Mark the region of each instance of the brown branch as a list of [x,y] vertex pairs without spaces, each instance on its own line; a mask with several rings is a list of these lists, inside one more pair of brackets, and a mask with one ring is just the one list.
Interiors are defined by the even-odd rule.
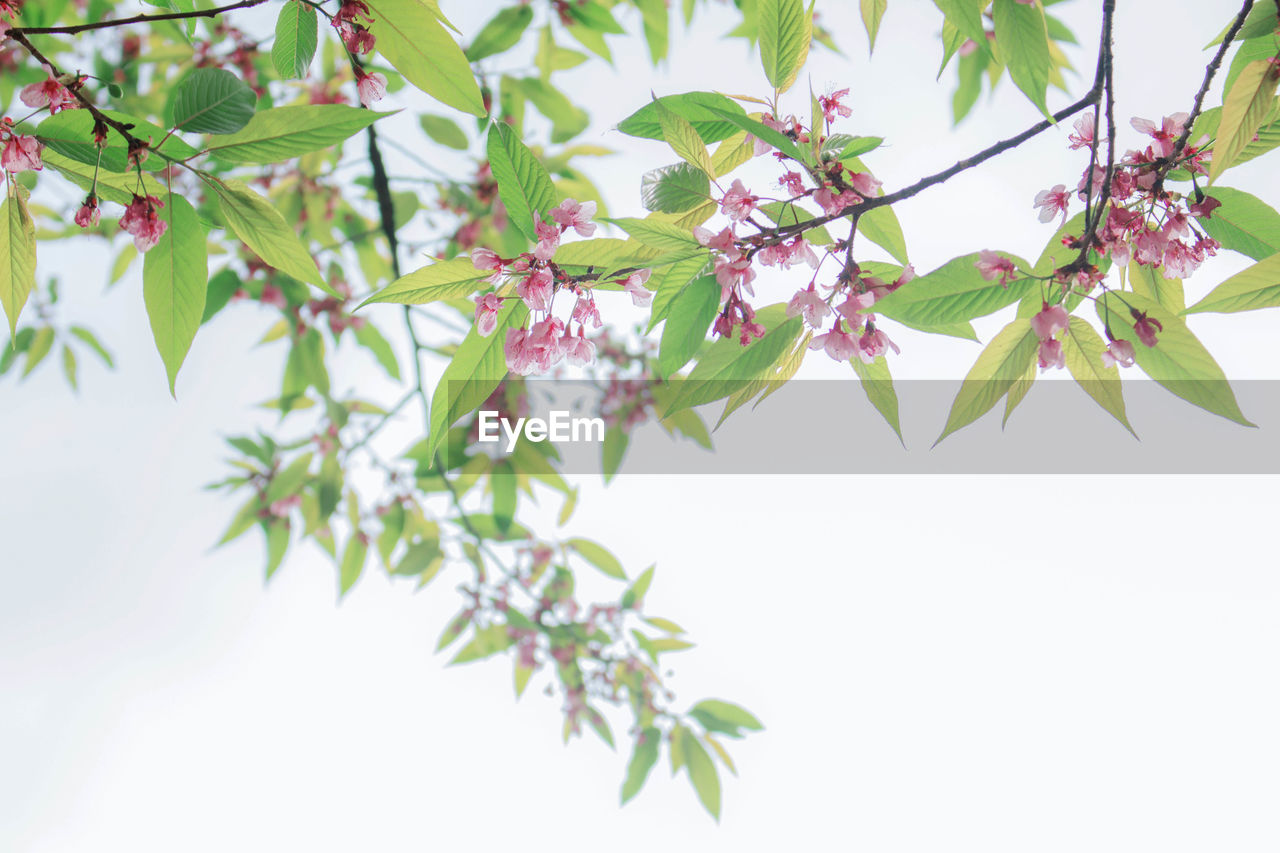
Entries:
[[191,19],[203,17],[212,18],[229,11],[251,8],[267,2],[267,0],[239,0],[239,2],[220,7],[205,10],[144,15],[139,15],[129,18],[58,27],[37,27],[15,28],[9,31],[10,37],[51,34],[72,35],[88,31],[161,21]]

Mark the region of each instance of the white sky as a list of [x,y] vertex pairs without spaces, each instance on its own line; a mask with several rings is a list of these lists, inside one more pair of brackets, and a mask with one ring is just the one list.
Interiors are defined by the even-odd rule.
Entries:
[[[60,265],[69,316],[100,329],[119,357],[114,374],[82,360],[83,392],[74,398],[48,365],[24,384],[5,379],[0,461],[0,851],[418,850],[439,845],[536,849],[853,849],[875,851],[1274,851],[1279,843],[1276,655],[1275,478],[620,478],[607,490],[591,483],[568,530],[607,542],[633,572],[658,562],[649,608],[688,627],[700,647],[670,658],[682,702],[715,695],[744,703],[769,729],[731,748],[743,777],[726,781],[722,825],[704,815],[684,778],[671,781],[662,763],[637,801],[616,807],[625,758],[591,739],[560,745],[558,704],[533,689],[516,705],[507,660],[448,670],[429,651],[458,601],[446,576],[419,595],[370,571],[339,608],[333,569],[313,551],[298,552],[264,591],[261,544],[254,535],[210,554],[236,504],[198,489],[221,474],[222,439],[259,421],[251,406],[276,394],[278,353],[250,349],[271,318],[245,306],[200,333],[171,401],[147,329],[136,273],[100,298],[104,252],[87,242]],[[852,58],[813,54],[814,89],[853,87],[851,132],[883,135],[894,143],[870,164],[891,189],[1033,123],[1035,111],[1008,83],[954,134],[949,128],[950,85],[935,86],[937,16],[928,2],[896,0],[870,65],[853,4],[818,3]],[[1035,256],[1050,232],[1030,210],[1034,191],[1078,176],[1082,163],[1065,152],[1065,128],[899,208],[918,270],[984,246]],[[762,89],[758,63],[740,44],[707,37],[729,27],[704,18],[697,37],[675,37],[671,67],[650,75],[639,42],[615,42],[619,71],[595,67],[558,78],[590,109],[605,142],[627,153],[598,171],[616,211],[638,212],[638,173],[673,159],[657,144],[603,133],[655,91]],[[1230,15],[1230,3],[1167,4],[1122,2],[1116,25],[1120,117],[1185,111],[1208,58],[1199,49]],[[1274,310],[1233,316],[1197,315],[1191,323],[1232,377],[1275,377]],[[978,348],[902,332],[897,376],[961,376]],[[1252,163],[1223,181],[1280,200],[1272,169]],[[1190,283],[1200,293],[1246,263],[1224,257]],[[444,6],[469,33],[491,3]],[[1097,30],[1093,12],[1063,3],[1086,45]],[[375,382],[369,361],[357,361],[338,387]],[[824,435],[836,452],[852,439]],[[836,375],[816,360],[813,375]]]

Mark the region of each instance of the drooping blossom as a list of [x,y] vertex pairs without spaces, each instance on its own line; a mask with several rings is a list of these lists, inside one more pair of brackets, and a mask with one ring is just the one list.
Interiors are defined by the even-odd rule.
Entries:
[[1070,195],[1063,184],[1059,184],[1048,190],[1043,190],[1036,195],[1033,206],[1041,208],[1038,220],[1043,223],[1051,221],[1060,211],[1065,224]]
[[851,186],[860,194],[867,197],[873,196],[878,192],[882,185],[882,183],[869,173],[860,173],[852,173],[848,180]]
[[727,299],[734,287],[739,285],[750,294],[755,295],[750,283],[756,278],[756,273],[751,267],[751,260],[743,255],[733,259],[726,255],[721,255],[716,258],[715,267],[716,280],[722,287],[721,300]]
[[48,105],[51,114],[68,109],[74,109],[79,107],[79,102],[70,89],[65,86],[50,72],[46,80],[30,84],[22,88],[19,94],[20,99],[26,106],[37,109]]
[[805,323],[812,327],[817,328],[825,317],[831,313],[831,307],[817,294],[815,286],[812,282],[807,289],[800,290],[795,293],[787,305],[786,313],[788,317],[802,315]]
[[861,197],[851,189],[846,189],[837,194],[830,187],[824,187],[815,192],[813,199],[820,206],[825,214],[829,216],[839,215],[845,209],[862,201]]
[[827,355],[836,361],[841,362],[850,360],[858,351],[858,341],[851,333],[844,331],[838,319],[830,331],[815,337],[809,342],[809,350],[815,350],[822,349]]
[[1211,217],[1214,210],[1221,206],[1221,202],[1211,196],[1205,195],[1201,200],[1192,203],[1187,206],[1190,213],[1198,217],[1207,219]]
[[1042,372],[1050,368],[1062,369],[1065,365],[1065,353],[1059,340],[1051,338],[1041,341],[1038,351],[1038,366]]
[[727,227],[718,233],[713,233],[708,229],[698,226],[693,229],[693,235],[700,245],[735,257],[740,254],[735,244],[735,238],[731,228]]
[[1163,325],[1157,320],[1147,317],[1145,312],[1141,312],[1135,309],[1131,309],[1131,313],[1135,321],[1134,330],[1140,341],[1147,347],[1154,347],[1157,343],[1156,331],[1163,332]]
[[1180,112],[1163,118],[1159,128],[1150,120],[1139,118],[1131,118],[1131,125],[1134,129],[1151,137],[1155,140],[1153,146],[1162,158],[1172,155],[1175,143],[1183,132],[1189,113]]
[[358,19],[363,18],[367,24],[372,18],[368,5],[360,0],[344,0],[331,22],[332,26],[337,30],[345,46],[352,54],[359,55],[367,53],[372,50],[376,42],[375,37]]
[[570,336],[567,330],[561,341],[561,345],[564,356],[568,363],[574,366],[584,366],[591,363],[595,356],[595,344],[584,336],[583,330],[580,328],[577,336]]
[[371,108],[374,103],[381,101],[386,94],[387,88],[387,79],[382,73],[366,73],[361,69],[356,69],[357,89],[360,102],[365,108]]
[[638,307],[646,307],[651,303],[653,296],[652,292],[643,287],[643,283],[647,281],[651,270],[645,269],[632,274],[624,281],[623,288],[631,297],[634,305]]
[[573,321],[583,325],[589,323],[595,328],[601,327],[602,321],[593,296],[589,292],[579,296],[573,308],[571,317]]
[[1092,146],[1095,135],[1095,119],[1092,112],[1086,112],[1077,118],[1074,124],[1075,132],[1069,135],[1068,139],[1071,151]]
[[505,272],[505,265],[500,257],[493,251],[487,248],[481,247],[473,250],[470,256],[474,267],[481,271],[492,271],[492,273],[486,280],[490,283],[496,284],[502,277]]
[[878,357],[886,355],[890,348],[896,354],[900,354],[900,349],[888,337],[883,331],[876,328],[872,323],[868,323],[866,331],[858,340],[858,355],[865,364],[870,364]]
[[1042,341],[1051,338],[1059,332],[1068,327],[1069,321],[1069,315],[1063,306],[1059,305],[1050,306],[1047,302],[1042,302],[1042,310],[1030,318],[1030,323],[1033,331]]
[[864,319],[861,315],[871,312],[877,298],[875,292],[870,290],[860,293],[852,294],[840,305],[835,309],[852,324],[861,325]]
[[91,193],[76,213],[74,218],[75,224],[84,229],[96,226],[100,221],[101,215],[97,197]]
[[[746,140],[752,143],[753,147],[753,156],[757,157],[768,152],[773,146],[769,143],[754,136],[748,135]],[[767,127],[780,132],[785,132],[784,127],[770,113],[764,113],[761,118],[761,123]]]
[[819,96],[818,100],[826,122],[831,123],[835,121],[837,115],[846,118],[851,116],[852,112],[851,108],[843,104],[841,100],[849,94],[850,89],[846,88],[834,92],[829,96]]
[[747,218],[755,208],[758,197],[748,192],[741,180],[735,180],[720,202],[721,211],[734,222],[740,222]]
[[793,197],[803,195],[805,190],[801,174],[795,171],[787,171],[779,181],[779,185],[787,190]]
[[15,134],[11,134],[5,144],[3,150],[0,154],[0,169],[14,173],[26,171],[40,171],[44,168],[41,156],[43,145],[36,137]]
[[1122,367],[1131,367],[1135,362],[1135,354],[1131,343],[1123,340],[1112,340],[1100,357],[1104,366],[1109,368],[1118,365]]
[[168,228],[168,224],[156,214],[157,209],[164,206],[163,202],[152,196],[145,196],[134,195],[119,223],[120,228],[133,236],[135,245],[139,252],[145,253],[155,246]]
[[780,266],[786,270],[799,263],[806,263],[813,268],[818,268],[819,260],[812,248],[800,235],[789,241],[785,241],[762,248],[755,256],[763,266]]
[[502,299],[495,294],[489,293],[477,299],[475,318],[476,329],[481,336],[487,337],[496,329],[498,314],[502,306]]
[[1006,288],[1008,283],[1017,277],[1016,268],[1012,260],[1003,257],[994,251],[984,250],[979,252],[979,259],[975,262],[975,266],[985,280],[991,281],[999,278],[999,283]]
[[543,268],[532,271],[528,276],[521,278],[516,284],[516,293],[532,311],[546,311],[550,309],[553,287],[553,280],[550,270]]
[[593,201],[579,203],[572,199],[567,199],[550,211],[553,220],[567,230],[572,229],[582,237],[590,237],[595,233],[597,226],[591,221],[597,212],[597,204]]

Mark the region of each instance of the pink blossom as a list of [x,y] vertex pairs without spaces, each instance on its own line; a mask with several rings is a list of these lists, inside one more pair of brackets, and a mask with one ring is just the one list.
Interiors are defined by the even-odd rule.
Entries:
[[720,202],[721,211],[733,221],[740,222],[747,218],[755,208],[758,197],[749,193],[746,189],[741,180],[735,180]]
[[804,321],[809,325],[816,328],[827,315],[831,313],[831,308],[816,292],[815,286],[811,283],[807,289],[797,291],[789,302],[786,311],[788,317],[803,315]]
[[846,88],[834,92],[829,96],[820,96],[818,100],[826,122],[830,123],[834,121],[837,115],[841,117],[850,117],[852,113],[851,108],[841,103],[842,99],[848,95],[850,90]]
[[561,346],[566,359],[572,366],[584,366],[593,362],[595,355],[595,344],[591,341],[586,339],[580,327],[577,337],[570,336],[567,331],[562,340]]
[[579,296],[572,311],[571,317],[573,321],[583,325],[590,323],[594,328],[598,328],[603,324],[596,304],[592,295],[588,293]]
[[476,329],[480,335],[486,337],[493,333],[497,325],[498,314],[504,301],[495,294],[489,293],[477,299],[475,318]]
[[271,305],[283,311],[287,306],[287,300],[282,289],[273,284],[267,283],[263,285],[259,300],[260,304]]
[[792,240],[764,247],[755,255],[761,264],[767,266],[781,265],[784,269],[788,269],[797,264],[803,262],[816,269],[819,263],[817,255],[802,237],[798,236]]
[[998,278],[1001,285],[1006,287],[1009,282],[1017,277],[1016,268],[1012,260],[1003,257],[993,251],[983,249],[979,254],[979,259],[975,262],[975,266],[985,280],[992,281]]
[[557,317],[548,317],[532,326],[524,341],[524,347],[534,367],[540,372],[546,372],[565,356],[560,340],[565,326]]
[[597,205],[595,201],[588,201],[580,204],[572,199],[567,199],[557,207],[550,211],[553,220],[567,230],[574,229],[581,237],[589,237],[595,233],[597,226],[590,221],[596,215]]
[[874,328],[872,324],[868,323],[867,331],[858,340],[858,355],[864,363],[870,364],[878,357],[887,355],[887,350],[892,349],[895,354],[899,354],[900,350],[888,337],[882,330]]
[[1168,244],[1168,237],[1160,231],[1148,229],[1144,227],[1138,234],[1132,243],[1134,260],[1143,265],[1156,265],[1160,264]]
[[1086,112],[1076,119],[1074,123],[1075,132],[1068,137],[1071,151],[1086,147],[1091,147],[1094,141],[1095,133],[1095,120],[1092,112]]
[[0,155],[0,166],[3,170],[15,173],[26,171],[39,171],[43,169],[43,164],[41,159],[42,143],[34,137],[14,134],[9,137]]
[[850,360],[858,350],[858,342],[849,332],[843,331],[838,323],[828,332],[814,337],[809,344],[809,350],[823,349],[828,356],[837,361],[841,362]]
[[487,248],[477,248],[472,251],[470,256],[474,267],[478,270],[484,271],[489,270],[502,271],[504,267],[502,260],[495,252]]
[[1036,335],[1043,340],[1050,338],[1067,327],[1069,323],[1069,315],[1063,306],[1059,305],[1050,306],[1047,302],[1042,302],[1042,310],[1031,318],[1031,326]]
[[357,68],[357,89],[360,102],[365,108],[371,108],[373,104],[383,99],[387,90],[387,79],[382,73],[366,73]]
[[1140,312],[1135,309],[1131,309],[1131,313],[1135,320],[1135,332],[1141,342],[1148,347],[1153,347],[1157,344],[1156,331],[1163,332],[1163,326],[1159,321],[1147,317],[1145,312]]
[[100,210],[96,196],[90,194],[85,200],[80,208],[75,215],[74,220],[79,227],[86,229],[98,225],[101,217]]
[[337,30],[344,45],[350,53],[357,56],[369,53],[374,47],[376,43],[376,38],[368,29],[361,25],[347,21],[340,21],[336,16],[331,23]]
[[827,216],[837,216],[845,209],[862,201],[861,197],[853,190],[847,189],[837,195],[828,187],[823,187],[814,194],[814,200],[822,209]]
[[720,232],[716,234],[702,227],[694,227],[693,232],[694,237],[702,246],[716,250],[736,258],[740,255],[735,244],[735,237],[731,229],[727,227]]
[[1122,367],[1131,367],[1135,361],[1135,354],[1131,343],[1123,340],[1114,340],[1109,343],[1108,347],[1101,355],[1101,360],[1104,366],[1109,368],[1118,365]]
[[835,309],[852,324],[860,326],[865,319],[862,315],[871,311],[877,299],[876,293],[872,290],[868,290],[862,293],[852,294],[840,305]]
[[[772,148],[771,144],[749,134],[745,139],[753,144],[753,156],[757,157],[767,152]],[[780,132],[785,132],[783,127],[770,113],[764,113],[761,118],[761,123],[765,126]]]
[[1205,195],[1200,201],[1194,202],[1188,205],[1188,211],[1197,217],[1206,219],[1211,218],[1213,211],[1221,206],[1221,202],[1211,196]]
[[651,271],[646,269],[630,275],[623,284],[623,288],[632,298],[633,304],[638,307],[647,307],[652,301],[653,293],[643,287],[643,283],[647,281]]
[[168,223],[158,217],[156,212],[157,208],[164,207],[163,203],[155,197],[134,195],[119,223],[120,228],[133,236],[135,245],[139,252],[146,252],[155,246],[168,228]]
[[715,267],[715,273],[717,281],[722,287],[721,299],[725,301],[735,286],[740,285],[750,294],[755,295],[750,285],[757,275],[751,267],[751,260],[745,257],[731,258],[725,254],[716,258]]
[[1065,366],[1065,355],[1061,341],[1051,338],[1041,341],[1038,351],[1038,365],[1041,371],[1051,368],[1056,368],[1060,369]]
[[559,246],[561,230],[558,226],[544,221],[535,216],[535,231],[538,241],[533,251],[533,255],[538,259],[545,262],[551,260]]
[[537,311],[549,311],[553,290],[553,282],[551,272],[545,268],[535,270],[527,276],[520,279],[516,285],[516,292],[523,300],[530,310]]
[[739,342],[744,347],[750,344],[753,339],[758,339],[764,337],[766,330],[764,326],[757,322],[745,320],[740,328],[740,333]]
[[805,189],[800,172],[788,171],[782,177],[779,181],[779,185],[787,190],[793,197],[803,195],[805,191]]
[[37,108],[48,106],[51,114],[62,110],[79,108],[79,102],[71,91],[58,80],[53,74],[49,73],[47,80],[27,85],[20,91],[19,98],[28,107]]
[[1150,120],[1138,118],[1131,119],[1131,125],[1134,129],[1151,137],[1155,140],[1153,147],[1158,151],[1160,157],[1169,157],[1172,153],[1176,141],[1183,132],[1185,123],[1189,117],[1188,113],[1180,112],[1163,118],[1159,128]]
[[515,374],[526,375],[532,370],[532,358],[524,343],[528,337],[528,330],[521,328],[508,330],[506,339],[504,343],[504,355],[509,370]]
[[875,196],[883,184],[876,179],[869,173],[853,173],[849,179],[850,185],[860,194],[865,197]]
[[1070,194],[1066,191],[1065,185],[1059,184],[1049,190],[1041,191],[1036,195],[1033,206],[1042,208],[1038,219],[1043,223],[1050,221],[1061,211],[1065,223]]

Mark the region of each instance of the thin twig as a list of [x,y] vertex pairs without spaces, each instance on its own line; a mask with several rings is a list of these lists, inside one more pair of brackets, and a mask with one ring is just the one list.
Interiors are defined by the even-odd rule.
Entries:
[[1203,103],[1213,79],[1217,72],[1230,45],[1240,30],[1253,6],[1254,0],[1245,0],[1240,11],[1226,33],[1215,55],[1207,67],[1202,84],[1195,98],[1192,110],[1184,126],[1183,132],[1175,143],[1167,165],[1170,166],[1178,160],[1180,154],[1188,142],[1195,123],[1201,112]]
[[205,10],[139,15],[133,17],[75,25],[56,27],[28,27],[9,29],[9,37],[50,34],[73,35],[84,32],[136,24],[142,24],[161,21],[200,18],[212,18],[229,11],[251,8],[263,4],[268,0],[241,0],[235,3]]

